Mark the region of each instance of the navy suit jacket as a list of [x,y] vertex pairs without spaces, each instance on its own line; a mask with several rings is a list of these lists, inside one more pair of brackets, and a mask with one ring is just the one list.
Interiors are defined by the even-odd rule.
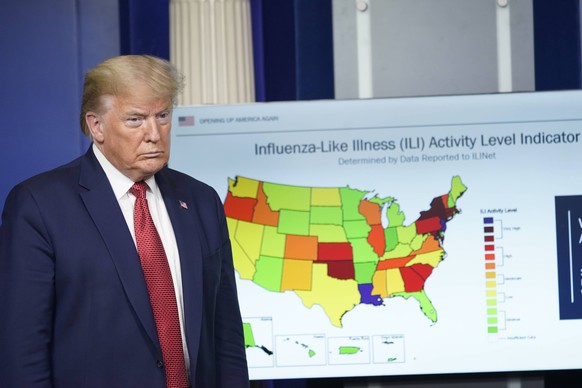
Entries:
[[[64,166],[29,179],[15,187],[7,197],[0,229],[0,387],[99,387],[166,387],[160,347],[144,278],[134,243],[108,180],[91,149],[85,155]],[[230,244],[222,204],[216,192],[207,185],[179,172],[165,168],[155,175],[174,229],[180,257],[183,287],[186,340],[190,357],[191,383],[197,387],[233,387],[248,386],[248,374],[244,349],[242,325],[237,297]]]

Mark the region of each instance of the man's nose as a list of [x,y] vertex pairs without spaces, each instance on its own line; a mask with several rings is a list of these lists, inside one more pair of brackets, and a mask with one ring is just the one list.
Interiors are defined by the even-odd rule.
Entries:
[[145,140],[148,141],[153,142],[157,142],[160,138],[160,125],[157,121],[155,117],[150,117],[146,119],[145,132]]

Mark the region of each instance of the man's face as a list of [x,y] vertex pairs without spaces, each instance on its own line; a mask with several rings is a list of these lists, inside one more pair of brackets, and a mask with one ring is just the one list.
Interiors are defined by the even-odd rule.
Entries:
[[103,96],[103,104],[105,113],[99,114],[92,112],[87,113],[86,119],[91,131],[94,142],[108,160],[121,172],[134,181],[139,181],[150,177],[163,168],[168,161],[170,152],[171,102],[164,100],[148,99],[128,97]]

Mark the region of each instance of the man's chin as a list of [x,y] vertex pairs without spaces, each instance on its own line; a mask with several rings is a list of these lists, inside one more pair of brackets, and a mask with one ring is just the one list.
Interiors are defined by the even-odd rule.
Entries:
[[144,178],[142,179],[147,179],[152,176],[154,175],[162,169],[167,164],[167,160],[164,164],[158,161],[157,163],[148,163],[137,170],[139,174],[143,176]]

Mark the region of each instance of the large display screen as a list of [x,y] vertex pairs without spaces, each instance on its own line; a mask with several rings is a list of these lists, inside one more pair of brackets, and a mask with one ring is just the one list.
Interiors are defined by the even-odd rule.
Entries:
[[524,371],[582,368],[582,107],[582,91],[363,100],[293,102],[219,106],[178,107],[173,114],[171,166],[213,186],[224,202],[233,253],[251,379],[264,379]]

